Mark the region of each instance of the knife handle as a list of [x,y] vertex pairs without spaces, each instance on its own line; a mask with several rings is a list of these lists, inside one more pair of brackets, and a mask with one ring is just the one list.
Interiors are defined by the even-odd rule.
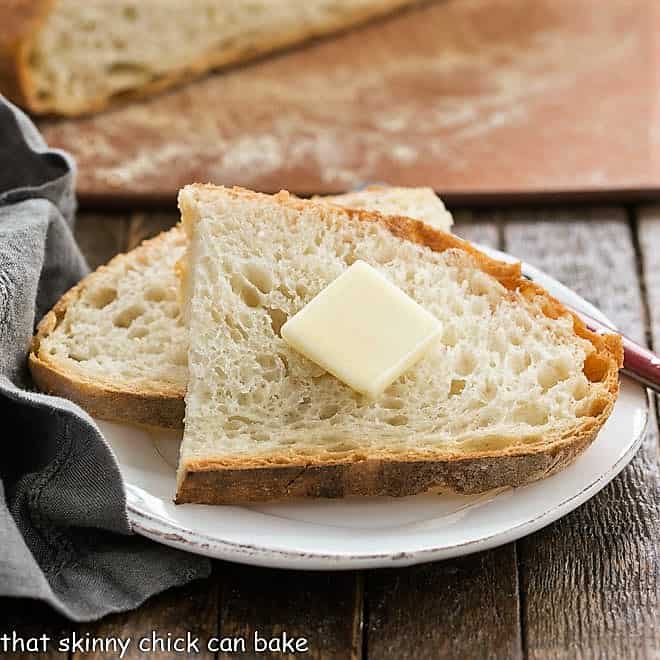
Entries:
[[622,371],[631,377],[655,391],[660,394],[660,357],[648,349],[643,347],[627,337],[622,335],[624,351],[624,362]]
[[571,308],[585,323],[589,329],[600,334],[605,333],[613,333],[621,335],[624,352],[624,360],[622,371],[630,377],[660,394],[660,357],[649,349],[642,346],[628,337],[620,333],[615,329],[578,310]]

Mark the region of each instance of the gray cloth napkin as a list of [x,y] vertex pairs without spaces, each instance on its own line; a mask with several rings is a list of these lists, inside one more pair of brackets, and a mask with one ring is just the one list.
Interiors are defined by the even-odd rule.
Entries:
[[35,324],[61,294],[85,274],[87,267],[73,237],[75,164],[66,153],[48,149],[35,127],[22,112],[0,96],[0,425],[0,595],[44,600],[72,620],[93,620],[108,613],[132,609],[157,592],[210,574],[210,561],[133,536],[126,510],[125,491],[116,460],[91,417],[69,401],[33,392],[25,360]]

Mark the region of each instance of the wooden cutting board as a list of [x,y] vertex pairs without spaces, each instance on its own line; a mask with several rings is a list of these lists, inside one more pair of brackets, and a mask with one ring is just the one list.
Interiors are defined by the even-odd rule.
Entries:
[[78,189],[83,202],[127,204],[149,201],[170,203],[179,187],[191,181],[209,181],[271,191],[287,188],[299,194],[339,192],[370,181],[431,186],[455,203],[534,197],[626,195],[651,197],[660,189],[658,90],[655,72],[660,60],[654,33],[660,26],[654,0],[447,0],[423,5],[350,32],[206,78],[161,95],[85,119],[43,121],[41,126],[49,143],[73,152],[80,165]]

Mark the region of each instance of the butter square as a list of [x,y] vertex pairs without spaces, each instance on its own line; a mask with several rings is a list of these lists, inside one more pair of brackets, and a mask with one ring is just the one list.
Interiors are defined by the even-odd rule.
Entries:
[[375,269],[362,261],[357,261],[282,326],[281,337],[293,348],[355,390],[374,399],[416,362],[440,335],[441,325],[437,319]]

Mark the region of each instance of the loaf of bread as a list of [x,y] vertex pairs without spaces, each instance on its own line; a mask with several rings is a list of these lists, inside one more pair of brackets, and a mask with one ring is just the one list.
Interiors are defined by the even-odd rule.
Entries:
[[409,4],[414,0],[193,0],[186,2],[174,0],[4,0],[0,9],[0,91],[35,113],[80,114],[102,109],[115,100],[164,89],[182,80],[188,80],[214,68],[252,58],[267,52],[351,26]]
[[[187,237],[184,317],[190,336],[185,426],[178,473],[177,502],[236,503],[302,496],[409,495],[441,487],[469,494],[503,486],[518,486],[553,473],[570,463],[593,439],[609,415],[617,395],[622,350],[619,336],[598,336],[539,287],[521,277],[519,267],[492,260],[459,239],[414,220],[299,200],[285,192],[272,196],[206,185],[191,185],[179,192],[179,204]],[[361,396],[291,348],[280,336],[280,326],[358,259],[367,262],[442,322],[442,337],[428,354],[374,401]]]
[[[173,270],[185,250],[185,236],[178,226],[124,254],[120,255],[90,275],[65,295],[40,323],[29,360],[35,383],[45,391],[72,399],[97,417],[161,427],[177,428],[183,426],[184,398],[187,380],[187,335],[179,314],[178,283]],[[373,187],[359,193],[318,198],[319,203],[342,205],[357,203],[363,207],[394,214],[406,212],[448,232],[453,220],[439,198],[430,189]]]

